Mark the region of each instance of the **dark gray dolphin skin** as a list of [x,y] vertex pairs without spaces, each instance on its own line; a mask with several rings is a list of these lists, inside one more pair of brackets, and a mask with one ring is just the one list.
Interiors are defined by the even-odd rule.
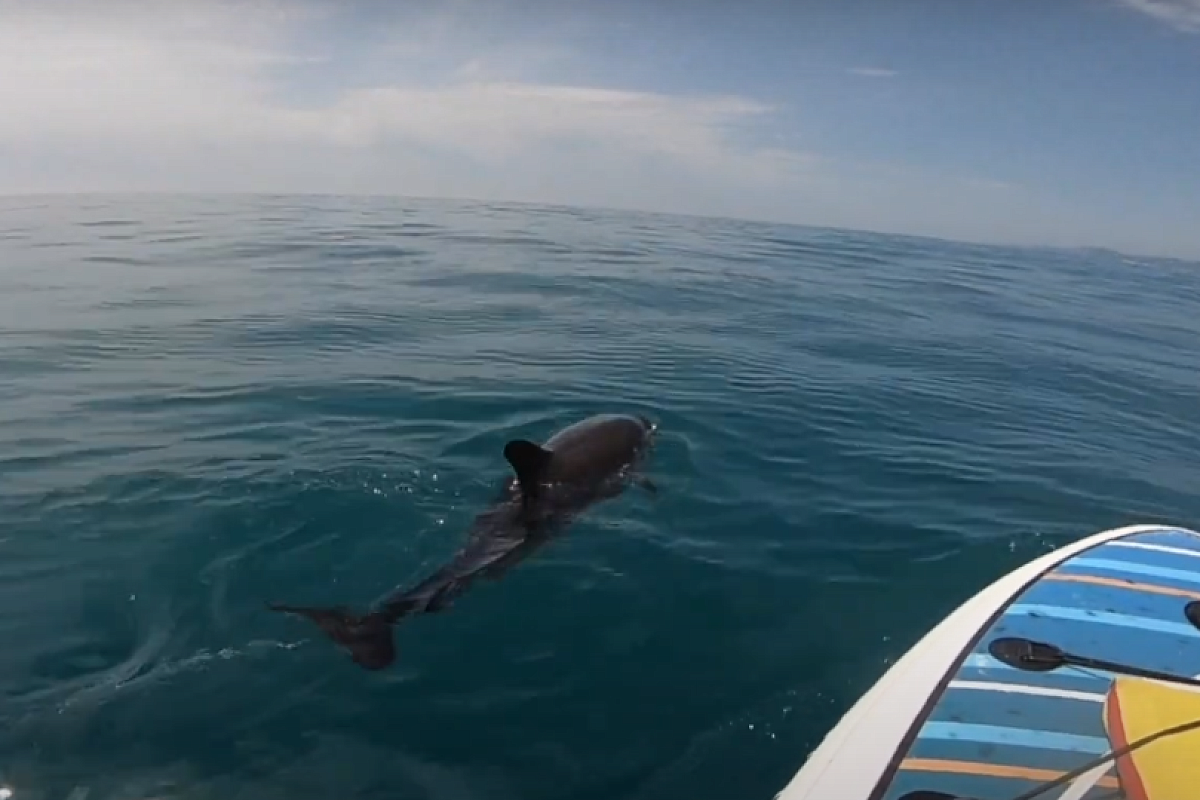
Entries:
[[478,578],[497,578],[566,528],[580,514],[596,503],[619,496],[630,483],[656,493],[654,484],[638,471],[653,444],[657,426],[642,416],[600,415],[587,418],[559,431],[542,445],[520,439],[507,442],[503,452],[514,473],[506,482],[498,500],[475,517],[464,546],[440,569],[410,588],[397,588],[378,600],[369,611],[360,614],[341,606],[321,608],[268,603],[269,609],[308,618],[348,652],[354,662],[371,671],[386,668],[396,659],[391,626],[408,615],[442,611]]

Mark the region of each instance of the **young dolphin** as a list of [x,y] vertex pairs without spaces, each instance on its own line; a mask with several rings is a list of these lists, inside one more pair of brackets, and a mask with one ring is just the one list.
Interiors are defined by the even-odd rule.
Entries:
[[307,607],[268,603],[271,610],[307,617],[350,654],[352,660],[368,670],[387,668],[396,658],[391,626],[409,614],[441,612],[477,578],[497,578],[566,527],[591,505],[620,495],[629,483],[635,484],[654,494],[655,485],[638,470],[653,444],[657,426],[645,417],[607,414],[589,417],[557,432],[541,446],[521,438],[507,442],[503,452],[513,471],[498,500],[475,517],[464,546],[442,567],[411,588],[397,588],[383,597],[366,613],[356,613],[344,607]]

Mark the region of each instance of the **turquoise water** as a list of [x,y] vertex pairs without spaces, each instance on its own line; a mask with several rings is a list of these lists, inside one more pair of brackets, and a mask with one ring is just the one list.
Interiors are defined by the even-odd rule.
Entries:
[[[738,222],[487,204],[332,198],[100,198],[0,200],[0,779],[26,798],[457,798],[771,798],[839,716],[923,632],[988,581],[1050,548],[1106,527],[1149,520],[1200,526],[1199,265],[1096,252],[1017,249]],[[565,536],[497,582],[476,586],[447,613],[408,620],[397,631],[399,662],[385,673],[363,672],[305,624],[263,610],[265,600],[364,605],[397,583],[414,581],[450,555],[506,470],[500,448],[515,435],[541,439],[587,413],[625,410],[652,415],[662,430],[648,470],[661,493],[631,492],[590,512]]]

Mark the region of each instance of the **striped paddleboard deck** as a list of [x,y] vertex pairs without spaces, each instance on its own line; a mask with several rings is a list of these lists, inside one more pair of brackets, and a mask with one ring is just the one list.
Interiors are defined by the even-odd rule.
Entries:
[[[922,639],[846,714],[780,795],[778,800],[1011,800],[1033,792],[1046,800],[1200,800],[1200,689],[1165,679],[1171,676],[1187,679],[1200,675],[1200,615],[1200,533],[1178,528],[1137,526],[1098,534],[1037,559],[986,588]],[[1127,754],[1105,760],[1110,753],[1147,736],[1195,720],[1196,728],[1152,741]],[[1046,657],[1034,642],[1070,656],[1066,664],[1013,660],[1022,651]]]

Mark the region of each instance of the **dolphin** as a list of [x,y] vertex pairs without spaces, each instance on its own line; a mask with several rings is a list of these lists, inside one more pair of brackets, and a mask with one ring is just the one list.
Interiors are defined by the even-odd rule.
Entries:
[[396,659],[391,626],[409,615],[443,611],[478,578],[497,578],[566,528],[590,506],[618,496],[631,484],[656,494],[656,485],[639,470],[653,445],[658,426],[643,416],[606,414],[589,417],[564,428],[540,445],[522,438],[508,441],[502,451],[513,471],[496,500],[476,516],[468,532],[466,543],[446,564],[410,588],[398,587],[377,600],[365,614],[341,606],[313,607],[268,603],[268,609],[309,619],[346,650],[353,661],[368,670],[384,669]]

